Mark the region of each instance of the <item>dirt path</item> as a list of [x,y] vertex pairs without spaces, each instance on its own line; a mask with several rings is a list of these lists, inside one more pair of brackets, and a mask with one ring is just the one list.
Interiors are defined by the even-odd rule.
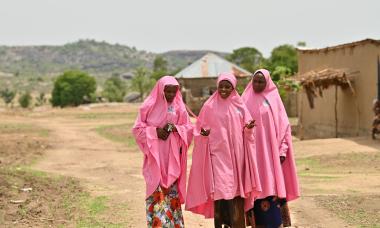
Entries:
[[[131,227],[145,227],[145,209],[144,205],[145,189],[145,184],[141,174],[142,156],[139,151],[129,149],[124,145],[112,142],[99,136],[96,132],[91,130],[97,126],[102,125],[124,123],[119,121],[92,121],[86,122],[60,118],[45,120],[39,120],[35,123],[39,124],[51,130],[54,140],[52,143],[52,148],[48,150],[46,156],[37,163],[34,168],[43,171],[76,177],[82,179],[84,183],[93,194],[109,196],[114,202],[126,203],[128,210],[128,218]],[[200,217],[186,212],[185,214],[187,227],[212,227],[212,220],[205,220]]]
[[[120,124],[127,123],[122,118],[94,120],[80,119],[71,117],[53,116],[33,119],[29,118],[22,118],[22,122],[28,122],[43,126],[51,131],[52,146],[41,160],[34,165],[34,168],[43,171],[76,177],[81,179],[84,184],[92,194],[108,196],[112,202],[124,203],[128,206],[126,217],[127,215],[130,227],[145,227],[145,209],[144,205],[145,189],[145,184],[141,174],[142,156],[140,152],[136,149],[130,149],[126,145],[108,140],[98,135],[93,129],[101,125]],[[350,227],[341,220],[324,209],[317,206],[312,196],[305,196],[290,205],[294,227]],[[319,152],[321,151],[321,141],[309,142],[295,142],[296,151],[303,151],[298,155],[301,157]],[[188,227],[213,227],[213,221],[205,219],[185,211],[185,222]],[[333,145],[325,144],[327,149],[323,151],[330,150]],[[348,145],[352,150],[352,145]]]

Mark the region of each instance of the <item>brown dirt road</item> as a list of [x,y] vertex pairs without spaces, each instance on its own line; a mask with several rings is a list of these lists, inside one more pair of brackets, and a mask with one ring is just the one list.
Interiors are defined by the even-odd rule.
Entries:
[[[77,114],[119,112],[117,113],[136,111],[137,106],[125,105],[127,106],[72,109],[61,114],[60,111],[36,112],[30,115],[17,117],[11,116],[3,118],[4,121],[14,121],[30,123],[43,126],[51,131],[51,146],[44,157],[35,164],[33,168],[43,171],[79,178],[86,187],[92,194],[110,196],[111,202],[120,203],[126,203],[128,210],[127,215],[129,222],[129,227],[145,227],[145,209],[144,205],[145,185],[141,172],[142,156],[137,148],[130,148],[125,144],[112,141],[101,137],[94,129],[103,125],[129,124],[134,120],[112,116],[105,118],[78,118]],[[309,194],[290,204],[293,220],[294,227],[349,227],[346,223],[315,203],[313,196]],[[322,141],[309,141],[295,142],[297,157],[310,156],[325,151],[329,153],[344,153],[347,149],[359,151],[363,150],[367,151],[376,149],[348,140],[331,139]],[[189,227],[213,227],[213,221],[185,212],[185,224]]]

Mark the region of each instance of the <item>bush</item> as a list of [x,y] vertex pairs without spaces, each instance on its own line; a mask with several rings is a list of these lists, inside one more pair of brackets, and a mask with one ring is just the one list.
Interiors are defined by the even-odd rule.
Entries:
[[46,99],[45,94],[41,92],[37,98],[36,99],[36,106],[41,106],[45,104],[46,103]]
[[26,92],[20,96],[18,100],[19,103],[22,108],[27,108],[31,105],[32,97],[30,93],[31,92]]
[[7,105],[12,102],[16,94],[16,92],[14,91],[12,91],[7,88],[5,89],[1,91],[0,90],[0,95],[5,103]]
[[126,87],[127,87],[125,82],[117,76],[112,76],[112,77],[106,80],[105,82],[104,89],[102,93],[102,96],[106,98],[109,102],[122,102],[124,97],[126,93]]
[[71,106],[77,106],[83,104],[87,102],[91,102],[93,97],[96,90],[96,80],[92,77],[87,74],[87,73],[79,71],[66,71],[56,79],[52,93],[52,97],[51,101],[53,106],[58,106],[62,107]]

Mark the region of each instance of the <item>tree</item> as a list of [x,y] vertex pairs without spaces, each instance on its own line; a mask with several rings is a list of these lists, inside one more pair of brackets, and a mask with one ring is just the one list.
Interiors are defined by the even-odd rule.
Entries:
[[154,80],[149,77],[149,73],[147,69],[143,67],[138,67],[134,72],[134,76],[132,79],[132,87],[135,91],[139,92],[141,100],[143,100],[145,94],[151,89],[154,84]]
[[23,108],[27,108],[31,105],[32,97],[30,93],[31,92],[27,92],[23,93],[19,98],[18,101],[21,107]]
[[264,57],[263,59],[262,53],[255,48],[253,47],[244,47],[237,49],[233,50],[233,53],[228,56],[227,55],[227,59],[238,65],[243,68],[251,72],[253,72],[259,68],[262,64]]
[[45,104],[47,100],[45,96],[45,93],[41,92],[37,98],[36,99],[36,103],[35,105],[39,107],[40,106],[44,105]]
[[0,90],[0,95],[7,106],[8,106],[8,104],[12,102],[16,95],[16,92],[14,91],[12,91],[7,88],[5,89],[1,91]]
[[294,46],[286,44],[285,45],[281,45],[273,49],[271,53],[267,67],[271,72],[273,72],[277,66],[283,66],[287,67],[292,70],[291,71],[291,75],[297,72],[298,68],[297,56],[297,52]]
[[66,71],[56,79],[52,93],[52,99],[51,101],[53,106],[58,106],[62,107],[71,106],[77,106],[86,102],[90,102],[96,90],[96,80],[92,77],[87,74],[87,73],[79,71]]
[[292,71],[289,67],[283,66],[276,66],[276,67],[272,73],[271,72],[271,76],[272,80],[276,82],[282,79],[282,78],[286,78],[292,75]]
[[106,98],[107,98],[108,101],[113,102],[122,102],[124,97],[126,93],[126,85],[125,81],[124,81],[117,76],[112,76],[112,77],[106,80],[105,82],[104,89],[102,93],[102,96]]
[[163,57],[161,56],[157,56],[154,61],[153,65],[153,69],[152,78],[156,80],[156,81],[162,77],[166,75],[167,75],[168,71],[168,64],[167,60]]
[[293,78],[289,77],[293,75],[291,69],[285,66],[277,66],[271,75],[271,76],[273,80],[276,84],[278,88],[279,92],[280,95],[283,100],[287,97],[288,93],[294,91],[298,91],[300,87],[299,83]]

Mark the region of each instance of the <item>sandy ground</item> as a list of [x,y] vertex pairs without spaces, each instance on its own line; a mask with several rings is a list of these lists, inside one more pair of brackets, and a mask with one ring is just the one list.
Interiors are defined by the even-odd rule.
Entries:
[[[129,227],[145,227],[145,184],[141,173],[142,155],[137,147],[129,147],[125,144],[112,141],[100,136],[94,129],[104,125],[131,124],[135,120],[121,115],[97,116],[98,113],[125,113],[136,112],[137,105],[112,106],[101,107],[85,107],[61,110],[56,109],[38,110],[22,115],[12,115],[0,113],[2,122],[19,122],[36,124],[50,130],[51,146],[47,151],[45,156],[33,165],[33,169],[75,177],[79,179],[92,194],[110,196],[111,202],[120,203],[126,203],[128,207],[128,213]],[[321,183],[317,186],[313,183],[304,185],[301,180],[303,196],[299,200],[290,203],[294,227],[350,227],[342,220],[317,204],[314,197],[317,193],[312,188],[345,189],[344,185],[361,187],[360,178],[354,176],[349,183],[343,181],[337,184],[333,183],[326,186]],[[328,155],[348,153],[352,151],[370,153],[377,153],[379,149],[379,143],[364,139],[323,139],[325,140],[294,141],[297,159],[324,154]],[[191,213],[185,212],[185,224],[189,227],[213,227],[213,221],[204,219]],[[371,186],[362,189],[369,192],[379,191],[378,183],[374,190]],[[375,180],[380,176],[370,176]],[[94,112],[94,116],[88,115]]]

